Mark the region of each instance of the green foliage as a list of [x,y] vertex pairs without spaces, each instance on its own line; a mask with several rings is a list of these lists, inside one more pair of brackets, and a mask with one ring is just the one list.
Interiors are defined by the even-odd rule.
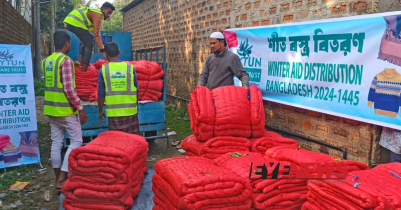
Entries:
[[168,131],[174,131],[178,134],[175,137],[176,140],[182,140],[193,133],[190,127],[190,123],[187,110],[179,107],[173,104],[168,104],[166,105],[167,117],[167,126],[171,129]]
[[[74,4],[66,1],[62,1],[58,0],[57,3],[55,21],[55,25],[56,29],[64,29],[64,25],[63,22],[65,18],[74,8]],[[51,4],[49,3],[45,3],[47,4],[41,4],[40,7],[41,23],[40,23],[42,34],[44,30],[45,31],[49,34],[50,33],[51,19],[51,12],[50,14],[51,8]]]
[[122,12],[119,11],[131,2],[128,0],[115,0],[113,3],[116,9],[113,13],[111,17],[106,21],[103,21],[102,24],[101,30],[104,31],[123,31],[122,26],[123,20],[123,16]]
[[34,82],[35,96],[44,96],[45,88],[45,81],[44,79],[40,79],[34,78]]

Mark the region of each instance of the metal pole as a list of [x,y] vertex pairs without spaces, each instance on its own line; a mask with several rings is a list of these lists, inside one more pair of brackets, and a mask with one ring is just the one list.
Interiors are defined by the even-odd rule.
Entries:
[[53,35],[55,32],[55,15],[56,1],[52,1],[51,3],[50,1],[51,11],[50,9],[51,16],[50,20],[51,25],[50,42],[50,53],[53,53],[54,51],[54,42]]
[[[35,38],[35,77],[39,79],[40,79],[42,75],[41,72],[41,59],[42,61],[41,55],[41,51],[40,32],[40,3],[39,3],[35,1],[34,17],[35,21],[35,34],[34,32]],[[38,1],[40,0],[36,0]]]

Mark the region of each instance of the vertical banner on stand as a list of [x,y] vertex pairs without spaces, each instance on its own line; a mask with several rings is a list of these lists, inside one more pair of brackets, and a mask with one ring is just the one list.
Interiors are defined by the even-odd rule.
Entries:
[[[279,25],[261,27],[230,29],[226,30],[224,34],[231,51],[239,56],[244,67],[250,76],[250,83],[259,87],[263,94],[263,99],[275,102],[374,124],[393,128],[401,130],[401,116],[400,112],[401,100],[401,12],[377,14]],[[235,85],[239,85],[238,78]]]
[[31,45],[8,45],[0,44],[0,168],[4,168],[26,164],[31,164],[40,162],[39,145],[37,127],[35,99],[32,62],[31,49]]

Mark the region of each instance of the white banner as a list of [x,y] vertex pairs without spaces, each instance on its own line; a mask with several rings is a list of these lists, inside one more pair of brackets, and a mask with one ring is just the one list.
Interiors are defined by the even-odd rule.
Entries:
[[[293,106],[370,123],[389,127],[401,130],[401,116],[399,110],[401,103],[401,12],[387,13],[289,24],[250,28],[228,29],[224,33],[231,51],[239,55],[245,69],[250,75],[251,84],[258,86],[262,91],[264,99]],[[237,86],[240,81],[236,80]]]
[[37,128],[36,112],[34,88],[31,51],[31,46],[21,45],[6,45],[0,44],[0,168],[36,163],[40,162],[39,143]]

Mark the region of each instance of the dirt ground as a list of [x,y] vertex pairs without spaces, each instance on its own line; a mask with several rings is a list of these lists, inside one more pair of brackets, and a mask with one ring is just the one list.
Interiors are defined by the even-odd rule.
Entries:
[[[46,210],[58,210],[60,205],[59,200],[59,195],[54,189],[53,185],[55,180],[53,171],[50,162],[50,152],[51,142],[49,121],[47,117],[43,115],[43,97],[36,97],[37,115],[40,144],[41,161],[42,165],[47,170],[39,171],[40,167],[39,165],[22,166],[3,170],[0,170],[0,195],[5,192],[5,197],[0,198],[0,209],[11,209],[28,210],[33,209]],[[147,161],[147,165],[148,169],[153,169],[156,162],[162,159],[173,157],[182,156],[182,155],[174,146],[167,147],[166,143],[166,139],[158,139],[149,142],[149,149]],[[25,191],[17,192],[11,192],[6,189],[16,181],[30,182],[30,184]],[[173,142],[177,140],[183,140],[177,138],[182,138],[183,134],[180,135],[178,130],[176,136],[170,136],[170,142]],[[48,193],[49,199],[46,198]],[[177,119],[181,119],[179,116]]]

